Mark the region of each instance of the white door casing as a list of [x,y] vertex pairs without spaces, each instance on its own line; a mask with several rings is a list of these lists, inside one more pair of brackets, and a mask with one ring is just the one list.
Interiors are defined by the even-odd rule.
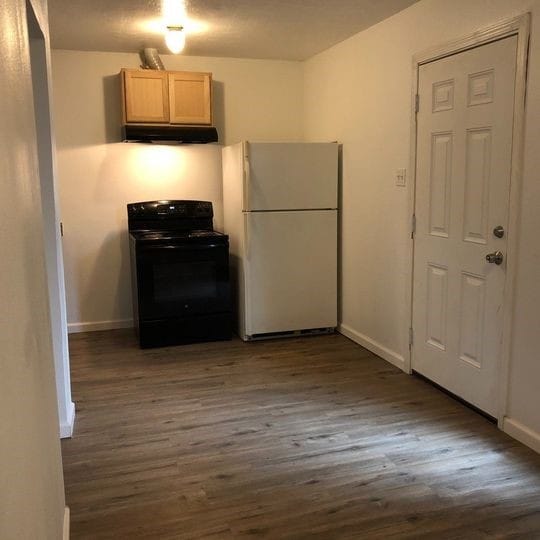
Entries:
[[[499,250],[506,256],[511,163],[517,37],[513,36],[420,66],[418,86],[420,99],[420,109],[417,116],[416,226],[413,280],[413,313],[414,345],[412,351],[412,368],[491,415],[497,416],[497,373],[502,332],[503,297],[507,265],[488,264],[485,256]],[[505,229],[504,238],[496,238],[492,229],[500,225]]]

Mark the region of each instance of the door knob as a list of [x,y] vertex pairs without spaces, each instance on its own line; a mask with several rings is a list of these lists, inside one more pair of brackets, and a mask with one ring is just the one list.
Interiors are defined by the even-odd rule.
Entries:
[[495,251],[495,252],[487,254],[486,257],[487,262],[492,264],[501,265],[503,261],[504,257],[502,252],[498,251]]

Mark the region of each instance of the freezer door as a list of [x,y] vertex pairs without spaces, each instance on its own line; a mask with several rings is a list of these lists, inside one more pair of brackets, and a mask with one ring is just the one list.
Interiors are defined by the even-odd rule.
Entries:
[[315,209],[337,208],[338,145],[334,143],[244,143],[245,169],[243,207],[244,211],[263,210]]
[[245,331],[248,336],[285,331],[333,327],[337,326],[337,210],[324,211],[296,211],[245,213],[245,238],[246,320]]

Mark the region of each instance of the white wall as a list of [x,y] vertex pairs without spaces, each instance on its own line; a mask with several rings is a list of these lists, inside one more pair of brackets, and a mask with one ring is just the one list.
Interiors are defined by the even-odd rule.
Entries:
[[[222,226],[221,149],[219,145],[164,146],[120,143],[120,87],[118,73],[122,67],[139,67],[138,54],[65,51],[53,51],[53,82],[61,205],[64,228],[64,245],[68,319],[71,330],[84,330],[131,324],[132,315],[127,235],[126,202],[166,198],[204,199],[214,202],[216,228]],[[163,56],[165,68],[172,70],[211,71],[214,79],[214,118],[221,142],[230,143],[244,139],[267,140],[300,140],[302,132],[302,65],[296,62]]]
[[[24,0],[12,0],[0,9],[0,48],[2,55],[0,66],[0,115],[2,122],[0,129],[0,220],[0,244],[2,255],[0,262],[0,421],[0,539],[61,539],[64,508],[63,479],[62,475],[50,316],[44,255],[44,239],[33,106],[29,48]],[[32,0],[37,16],[48,44],[46,1]]]
[[336,139],[343,143],[343,198],[342,323],[344,330],[399,365],[407,353],[409,315],[407,307],[410,219],[407,189],[396,187],[394,175],[397,168],[408,167],[410,143],[411,78],[412,58],[414,54],[528,10],[533,10],[526,120],[525,164],[522,197],[517,298],[516,296],[509,408],[508,417],[531,430],[540,449],[540,356],[538,350],[537,335],[540,324],[540,285],[539,281],[540,247],[537,236],[540,229],[540,183],[537,178],[540,167],[540,6],[539,0],[452,0],[423,0],[400,13],[320,54],[306,62],[304,85],[305,95],[304,114],[306,139]]

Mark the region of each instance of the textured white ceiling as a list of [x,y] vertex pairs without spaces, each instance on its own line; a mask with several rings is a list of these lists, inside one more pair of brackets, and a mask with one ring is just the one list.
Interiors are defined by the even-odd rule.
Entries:
[[[187,0],[187,14],[193,22],[187,33],[186,55],[303,60],[398,12],[418,0]],[[137,52],[146,47],[155,47],[162,53],[167,53],[159,25],[161,10],[160,0],[49,0],[50,35],[53,48],[61,49],[126,52]]]

